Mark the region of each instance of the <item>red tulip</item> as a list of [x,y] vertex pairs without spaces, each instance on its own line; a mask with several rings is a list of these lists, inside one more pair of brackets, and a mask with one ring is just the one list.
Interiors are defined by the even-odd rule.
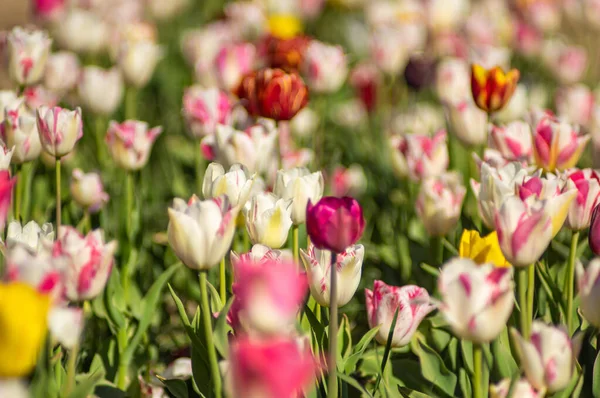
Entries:
[[362,209],[357,201],[350,197],[324,197],[314,205],[309,201],[307,207],[307,214],[306,218],[307,232],[310,237],[312,243],[319,249],[326,249],[337,253],[341,253],[348,247],[356,243],[362,235],[365,225]]
[[268,36],[264,41],[264,45],[266,52],[266,56],[268,65],[273,68],[280,68],[288,72],[297,71],[303,61],[305,52],[312,39],[306,36],[298,36],[288,39],[283,39],[272,36]]

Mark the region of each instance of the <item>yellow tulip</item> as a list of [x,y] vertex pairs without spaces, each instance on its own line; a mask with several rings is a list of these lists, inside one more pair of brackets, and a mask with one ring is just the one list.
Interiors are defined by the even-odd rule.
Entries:
[[479,265],[487,263],[491,263],[499,267],[509,267],[511,266],[504,256],[500,248],[497,234],[495,231],[482,238],[477,230],[464,230],[461,239],[459,247],[459,256],[463,258],[469,258]]
[[301,21],[295,16],[291,14],[274,14],[269,17],[267,22],[268,26],[268,30],[271,35],[280,39],[290,39],[296,36],[303,31],[303,26]]
[[47,332],[47,316],[50,304],[50,297],[40,293],[28,285],[21,283],[0,284],[0,378],[15,378],[25,376],[32,371],[37,361],[39,353]]

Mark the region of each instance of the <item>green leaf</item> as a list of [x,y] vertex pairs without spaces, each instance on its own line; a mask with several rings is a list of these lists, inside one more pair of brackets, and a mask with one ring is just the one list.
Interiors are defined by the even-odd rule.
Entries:
[[413,390],[406,388],[402,387],[401,386],[399,390],[403,397],[410,398],[431,398],[432,396]]
[[493,370],[497,379],[511,378],[518,370],[518,367],[516,362],[511,353],[510,345],[507,328],[505,328],[498,338],[491,343],[491,347],[492,355],[494,359]]
[[89,396],[93,392],[96,385],[100,383],[104,379],[105,373],[102,371],[97,371],[90,374],[81,382],[77,384],[72,392],[69,396],[69,398],[85,398]]
[[593,396],[596,398],[600,398],[600,351],[596,357],[593,368],[593,373],[592,386]]
[[341,368],[343,369],[345,365],[345,359],[350,353],[352,349],[352,341],[348,318],[346,314],[343,314],[341,323],[338,331],[337,362],[338,369]]
[[207,284],[209,292],[209,297],[212,311],[216,312],[220,312],[224,305],[221,301],[219,293],[213,285],[208,281],[207,280]]
[[421,365],[423,376],[445,393],[450,396],[455,396],[454,392],[457,384],[457,376],[449,371],[440,357],[437,352],[427,345],[423,340],[422,336],[417,336],[418,338],[412,340],[411,345],[415,353],[419,358]]
[[229,350],[228,333],[232,330],[227,321],[227,315],[231,306],[233,302],[233,297],[228,300],[226,306],[222,308],[216,321],[213,333],[213,338],[214,344],[217,350],[223,358],[229,358]]
[[458,373],[459,379],[459,383],[463,398],[464,397],[468,397],[472,396],[472,390],[471,381],[468,372],[464,368],[460,368]]
[[386,365],[390,355],[391,346],[395,329],[396,324],[399,311],[400,308],[398,307],[395,312],[392,321],[388,335],[382,361],[381,367],[381,371],[378,376],[375,385],[374,391],[377,391],[381,379],[386,367]]
[[319,321],[314,314],[310,308],[305,304],[304,308],[304,312],[309,322],[313,332],[315,335],[316,341],[320,342],[323,341],[325,334],[325,329],[323,325]]
[[472,343],[466,340],[461,340],[460,342],[462,359],[464,364],[465,364],[466,368],[469,372],[469,374],[474,374],[473,353],[473,347]]
[[165,379],[159,376],[156,376],[166,387],[171,394],[176,398],[188,398],[188,390],[187,385],[185,381],[180,379]]
[[369,344],[379,331],[380,326],[376,326],[364,335],[361,339],[353,348],[353,352],[347,359],[344,367],[345,373],[350,374],[356,370],[356,365],[363,355]]
[[439,276],[440,272],[439,268],[434,267],[425,263],[421,263],[420,266],[423,270],[435,278],[436,278]]
[[373,398],[372,394],[367,391],[364,386],[361,385],[358,381],[351,377],[341,373],[338,373],[338,378],[356,389],[363,394],[362,397],[368,397]]
[[110,277],[105,290],[104,291],[104,304],[113,328],[113,331],[125,327],[126,320],[123,314],[125,311],[123,294],[120,281],[118,268],[113,267]]

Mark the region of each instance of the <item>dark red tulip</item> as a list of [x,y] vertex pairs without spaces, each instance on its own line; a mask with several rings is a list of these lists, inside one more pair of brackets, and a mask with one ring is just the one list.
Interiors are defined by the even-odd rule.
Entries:
[[356,243],[362,235],[365,227],[365,221],[363,215],[362,208],[356,200],[350,197],[324,197],[314,205],[309,201],[307,208],[306,222],[307,228],[307,232],[314,246],[320,249],[324,249],[339,253],[343,252],[346,248]]
[[596,205],[592,213],[591,222],[590,226],[588,239],[589,245],[592,251],[596,255],[600,255],[600,205]]
[[308,36],[298,36],[287,39],[283,39],[272,36],[268,36],[264,42],[266,57],[268,66],[275,68],[279,68],[289,72],[297,71],[303,61],[305,51],[311,40]]

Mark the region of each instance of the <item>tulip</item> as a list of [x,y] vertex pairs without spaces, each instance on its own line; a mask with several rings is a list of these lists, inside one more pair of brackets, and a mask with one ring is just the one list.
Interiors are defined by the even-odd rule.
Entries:
[[365,227],[365,222],[362,209],[358,202],[354,199],[350,197],[324,197],[315,204],[308,202],[306,210],[306,215],[307,233],[311,240],[311,242],[316,248],[321,249],[329,250],[335,253],[342,253],[350,246],[354,245],[361,237]]
[[236,38],[237,34],[231,22],[221,21],[206,24],[202,29],[189,30],[183,33],[182,38],[182,52],[188,64],[195,68],[197,81],[205,87],[209,87],[216,84],[216,79],[214,75],[214,60],[217,54],[223,46],[231,42]]
[[501,123],[508,123],[517,121],[524,118],[526,116],[528,108],[534,106],[532,103],[536,96],[530,96],[530,90],[535,95],[535,91],[528,88],[523,84],[518,84],[511,98],[502,110],[494,114],[494,120]]
[[231,261],[234,267],[237,262],[244,261],[256,263],[271,262],[289,262],[293,260],[293,256],[291,251],[286,249],[280,250],[272,249],[267,246],[259,244],[254,244],[249,253],[238,254],[232,251],[231,254]]
[[574,364],[578,353],[573,350],[572,343],[567,332],[561,328],[547,325],[539,321],[533,321],[531,336],[527,341],[516,330],[512,331],[520,349],[521,365],[529,382],[534,388],[551,393],[561,390],[568,385],[574,370]]
[[597,204],[600,196],[600,176],[595,170],[589,169],[573,170],[567,176],[570,182],[562,189],[565,191],[570,189],[574,186],[577,190],[576,199],[571,203],[566,220],[566,226],[572,230],[577,231],[589,228],[591,221],[591,217],[592,211]]
[[462,184],[462,179],[460,175],[454,172],[449,172],[436,177],[432,177],[423,181],[415,204],[416,212],[423,223],[426,230],[430,236],[440,237],[449,233],[456,225],[460,217],[462,205],[466,191],[465,187]]
[[163,56],[163,51],[161,47],[153,42],[148,40],[134,42],[122,43],[119,53],[118,60],[118,65],[122,72],[126,82],[133,87],[139,88],[144,86],[148,83],[154,72],[156,66]]
[[90,10],[85,10],[81,8],[72,8],[65,16],[55,27],[54,36],[60,45],[64,48],[80,54],[85,53],[96,54],[105,49],[108,43],[109,29],[108,24],[96,13]]
[[542,60],[556,77],[562,84],[574,84],[581,80],[588,66],[588,56],[585,48],[579,46],[571,45],[555,40],[547,40],[542,49]]
[[183,98],[183,113],[189,131],[193,137],[202,137],[215,134],[217,125],[219,124],[230,125],[232,117],[232,103],[226,93],[215,88],[211,88],[205,89],[198,85],[194,85],[186,89]]
[[231,397],[264,398],[293,398],[298,396],[301,391],[309,386],[316,376],[317,364],[311,353],[309,344],[302,347],[293,339],[279,337],[274,339],[266,340],[256,340],[249,337],[238,339],[232,344],[230,358],[232,389]]
[[426,135],[418,134],[410,134],[405,136],[405,143],[400,147],[406,160],[410,179],[415,181],[419,181],[426,178],[440,175],[444,173],[448,167],[449,159],[447,144],[447,135],[445,130],[440,130],[431,137]]
[[342,166],[335,167],[331,177],[331,187],[332,195],[338,197],[348,196],[357,197],[363,195],[367,187],[367,179],[361,166],[357,164],[353,164],[346,168]]
[[556,92],[555,100],[558,116],[567,122],[583,126],[588,126],[592,118],[595,102],[594,93],[586,86],[582,84],[577,84],[573,86],[562,87]]
[[491,263],[479,265],[469,259],[457,258],[450,261],[443,266],[438,280],[438,288],[442,296],[440,310],[449,324],[452,330],[459,338],[468,340],[478,344],[488,343],[497,337],[504,328],[513,309],[514,293],[514,285],[512,277],[512,268],[501,267],[494,267]]
[[0,144],[0,171],[5,170],[9,170],[12,156],[13,156],[14,148],[10,149]]
[[585,147],[591,136],[587,135],[579,135],[579,131],[578,127],[561,121],[549,115],[544,115],[539,120],[533,133],[533,152],[535,161],[537,165],[546,171],[565,170],[574,167],[577,163],[582,154]]
[[8,249],[6,262],[7,266],[6,278],[8,281],[24,283],[30,286],[42,294],[48,295],[52,302],[59,302],[63,299],[64,285],[64,263],[53,259],[49,250],[46,250],[46,246],[51,245],[53,240],[44,238],[40,235],[39,242],[36,246],[30,246],[31,242],[17,242],[13,239],[7,240],[10,245]]
[[38,359],[39,354],[46,337],[47,329],[47,315],[50,303],[49,297],[22,283],[14,282],[0,284],[0,322],[3,326],[0,330],[0,371],[0,378],[5,379],[23,377],[27,376],[33,369]]
[[256,53],[256,49],[254,45],[249,43],[241,43],[239,44],[233,44],[223,47],[216,56],[215,63],[216,76],[220,87],[227,91],[231,91],[237,87],[243,76],[251,72],[255,63]]
[[0,381],[0,396],[4,396],[14,398],[30,398],[31,396],[29,389],[27,385],[24,381],[17,379],[6,379]]
[[183,12],[187,8],[190,3],[190,0],[174,0],[165,2],[161,0],[150,0],[148,3],[148,8],[152,17],[157,20],[162,21],[170,20]]
[[488,132],[487,123],[488,125],[488,115],[469,101],[466,100],[458,103],[448,103],[446,107],[449,121],[452,131],[464,146],[480,146],[484,144],[487,138]]
[[51,155],[56,158],[61,158],[72,151],[76,143],[83,135],[83,125],[80,107],[73,111],[64,108],[56,107],[51,108],[43,106],[36,110],[37,122],[37,127],[39,134],[42,148]]
[[500,152],[501,156],[510,161],[514,161],[528,163],[532,161],[532,147],[531,128],[526,122],[516,120],[505,126],[491,126],[490,137],[490,146],[494,149]]
[[301,77],[296,73],[287,73],[280,69],[275,69],[265,68],[245,76],[236,90],[236,94],[240,99],[249,113],[254,116],[261,116],[279,121],[292,119],[308,102],[308,90]]
[[65,8],[66,4],[66,0],[34,0],[33,3],[33,11],[35,15],[43,20],[47,21],[57,19],[63,12]]
[[88,66],[83,69],[80,81],[78,87],[78,93],[84,107],[97,115],[108,116],[114,113],[122,101],[123,93],[123,79],[120,72],[117,68],[105,69],[95,66]]
[[477,230],[464,230],[459,245],[459,257],[464,258],[469,258],[479,265],[483,264],[490,263],[497,267],[510,267],[500,248],[497,234],[495,231],[482,238]]
[[292,225],[291,212],[291,200],[278,199],[274,194],[268,193],[262,193],[255,196],[250,200],[249,209],[244,209],[246,226],[250,238],[253,243],[259,243],[275,249],[282,247],[286,243],[289,230]]
[[310,173],[309,169],[303,168],[296,168],[287,170],[278,170],[274,190],[275,195],[285,200],[291,200],[291,219],[295,225],[303,224],[306,220],[306,208],[309,201],[316,202],[323,196],[324,184],[323,176],[321,172]]
[[317,112],[312,109],[307,107],[300,111],[290,122],[290,126],[293,137],[310,137],[315,131],[318,127],[320,122],[320,118]]
[[513,69],[506,73],[499,67],[495,67],[489,70],[484,69],[481,65],[473,64],[471,74],[471,89],[474,100],[478,107],[486,112],[491,113],[500,110],[507,104],[515,90],[520,74],[518,70]]
[[128,120],[120,124],[114,121],[110,122],[106,138],[107,143],[113,159],[119,167],[129,170],[138,170],[144,167],[148,161],[151,149],[154,142],[158,136],[163,131],[161,126],[148,129],[148,123],[135,120]]
[[72,179],[70,187],[71,194],[76,203],[85,209],[93,213],[99,210],[104,204],[108,202],[109,196],[104,190],[101,178],[98,173],[85,173],[79,169],[74,169],[72,175]]
[[24,89],[22,94],[25,99],[25,102],[28,108],[32,110],[36,110],[41,107],[44,106],[52,108],[56,106],[60,100],[57,95],[48,90],[42,85],[36,85],[34,86],[29,86]]
[[10,207],[12,198],[12,194],[13,188],[16,182],[16,178],[10,178],[10,174],[8,170],[0,170],[0,231],[3,231],[5,226],[6,221]]
[[598,216],[600,212],[600,203],[594,207],[592,212],[589,235],[588,240],[590,248],[595,255],[600,255],[600,219]]
[[234,207],[242,208],[246,203],[250,195],[255,178],[255,174],[251,176],[248,170],[245,166],[238,164],[234,164],[227,173],[221,164],[215,163],[210,163],[205,173],[202,188],[202,193],[205,198],[214,198],[224,194],[227,195],[230,204]]
[[276,261],[269,260],[260,262],[239,261],[235,263],[235,282],[232,287],[235,299],[232,308],[233,328],[237,331],[244,331],[249,334],[270,336],[288,333],[293,330],[297,315],[304,301],[308,288],[306,277],[299,269],[296,263],[289,261]]
[[[512,394],[511,396],[523,398],[543,398],[543,393],[538,393],[526,379],[520,379],[514,383],[514,387],[512,389]],[[511,391],[511,386],[514,382],[510,379],[503,379],[500,383],[490,386],[490,398],[509,398],[509,391]]]
[[31,113],[22,107],[21,102],[6,107],[4,113],[4,120],[0,126],[0,135],[8,147],[13,148],[12,155],[12,163],[20,164],[34,160],[38,158],[42,149],[35,116]]
[[322,93],[330,93],[338,91],[343,84],[348,73],[347,62],[343,49],[339,46],[332,46],[313,40],[307,47],[305,54],[304,62],[302,66],[303,73],[306,78],[309,88],[315,92]]
[[50,52],[52,40],[48,37],[47,33],[39,30],[28,31],[20,27],[16,27],[7,35],[8,65],[8,70],[10,78],[16,83],[23,86],[27,85],[31,85],[39,81],[43,76],[45,66]]
[[585,269],[581,263],[582,262],[577,262],[576,270],[577,276],[577,283],[579,292],[581,312],[587,321],[594,326],[600,325],[600,312],[597,304],[599,296],[600,290],[599,278],[600,274],[600,259],[596,258],[591,261]]
[[43,242],[46,241],[50,242],[54,240],[54,231],[51,223],[45,223],[40,226],[34,221],[29,222],[23,226],[17,221],[11,221],[8,226],[6,237],[6,245],[9,250],[18,245],[22,245],[31,251],[36,253],[39,252]]
[[438,96],[442,103],[463,101],[469,98],[468,94],[470,86],[470,78],[468,65],[462,59],[454,58],[444,59],[438,66],[436,74],[436,91]]
[[418,55],[412,55],[404,71],[404,77],[408,86],[414,91],[418,92],[431,86],[433,82],[436,65],[435,61],[431,56]]
[[64,51],[52,54],[48,57],[45,69],[44,78],[44,86],[55,94],[62,95],[66,94],[74,88],[79,78],[80,66],[79,60],[76,54]]
[[434,0],[427,3],[427,21],[428,25],[433,31],[438,32],[451,31],[456,29],[467,17],[469,10],[469,2],[465,0],[452,0],[448,1],[444,0]]
[[413,285],[409,285],[401,287],[391,286],[379,280],[375,280],[373,291],[365,288],[366,305],[369,328],[380,326],[375,338],[380,344],[386,344],[395,314],[398,311],[397,319],[392,337],[391,347],[402,347],[409,343],[422,320],[435,308],[430,302],[429,295],[426,289]]
[[379,87],[381,83],[381,73],[375,65],[367,63],[363,63],[358,65],[352,69],[349,80],[350,84],[354,89],[365,108],[369,112],[373,112],[377,105],[378,93]]
[[275,35],[268,35],[264,42],[264,47],[266,47],[266,51],[267,65],[272,68],[280,68],[287,72],[293,72],[298,70],[302,65],[306,49],[312,40],[308,36],[298,35],[292,37],[282,38]]
[[266,28],[266,17],[264,7],[260,4],[249,2],[236,2],[232,3],[228,3],[224,8],[224,12],[227,18],[241,33],[242,37],[249,39],[254,39],[260,37],[264,32]]
[[[325,307],[329,307],[330,303],[330,285],[332,261],[332,253],[327,250],[319,250],[310,243],[306,251],[301,249],[300,252],[307,274],[311,293],[316,302]],[[364,253],[364,249],[363,245],[354,245],[349,247],[344,251],[336,255],[335,260],[336,273],[337,297],[335,301],[338,307],[346,305],[352,298],[358,287],[361,276]]]
[[370,47],[372,58],[379,69],[383,72],[387,74],[393,75],[397,74],[405,68],[408,62],[410,54],[405,41],[406,35],[404,30],[396,27],[379,27],[373,33],[371,37]]

